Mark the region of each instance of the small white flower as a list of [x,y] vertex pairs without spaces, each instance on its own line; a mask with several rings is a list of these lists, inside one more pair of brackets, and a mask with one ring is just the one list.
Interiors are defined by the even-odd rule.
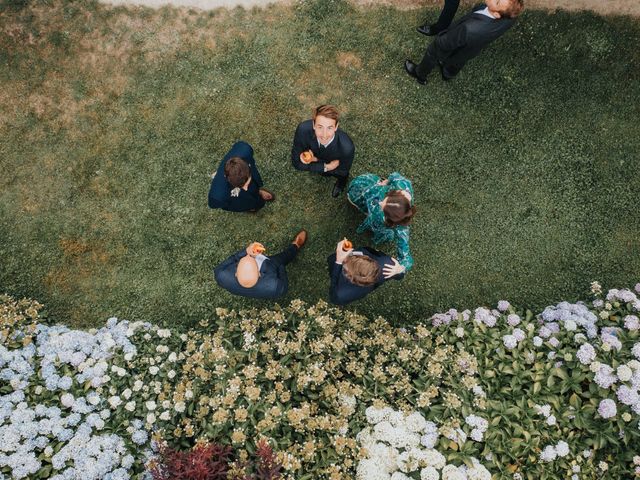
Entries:
[[131,398],[132,393],[131,389],[127,388],[122,393],[122,397],[126,399],[127,400]]
[[156,420],[156,415],[152,413],[149,413],[146,417],[146,419],[147,423],[152,424],[154,424]]
[[454,332],[456,336],[456,337],[460,338],[464,337],[465,331],[464,333],[464,328],[460,327],[457,327]]
[[167,376],[169,379],[173,379],[176,375],[176,372],[174,370],[170,370],[167,374]]
[[121,399],[119,396],[111,396],[108,400],[108,402],[112,408],[116,408],[123,403]]
[[174,409],[177,411],[175,412],[181,413],[185,411],[186,406],[184,402],[180,401],[175,404]]
[[633,371],[626,365],[620,365],[617,369],[616,373],[619,379],[624,382],[628,381],[632,378],[633,374]]
[[136,406],[136,402],[134,401],[130,401],[126,403],[124,407],[126,411],[132,412],[135,410]]
[[171,416],[170,412],[166,410],[159,415],[160,420],[166,421],[170,420]]
[[546,422],[548,425],[552,426],[556,424],[556,417],[553,415],[551,415],[547,417]]
[[559,457],[564,457],[568,455],[570,453],[568,444],[567,443],[563,441],[559,441],[555,448],[556,448],[556,452]]
[[151,366],[149,369],[149,373],[150,371],[151,375],[155,375],[159,372],[159,368],[156,366]]
[[155,401],[150,400],[145,403],[147,410],[151,411],[155,410],[157,406]]

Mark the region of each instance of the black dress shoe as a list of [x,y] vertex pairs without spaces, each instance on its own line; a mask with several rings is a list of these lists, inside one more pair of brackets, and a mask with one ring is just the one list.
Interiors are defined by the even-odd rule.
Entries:
[[416,80],[419,84],[424,85],[427,83],[427,80],[422,78],[418,77],[416,70],[416,64],[410,60],[406,59],[404,63],[404,67],[407,74],[416,79]]
[[428,25],[426,24],[416,28],[417,32],[427,36],[433,36],[438,34],[439,33],[432,25]]
[[336,198],[341,194],[344,189],[344,183],[339,180],[335,183],[335,184],[332,191],[332,198]]

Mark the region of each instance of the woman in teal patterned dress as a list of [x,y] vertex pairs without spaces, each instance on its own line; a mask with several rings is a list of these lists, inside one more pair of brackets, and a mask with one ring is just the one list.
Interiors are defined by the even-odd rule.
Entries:
[[349,185],[347,195],[349,200],[366,217],[356,230],[360,234],[369,229],[373,232],[373,244],[395,241],[397,248],[397,257],[406,272],[411,269],[413,262],[409,247],[409,224],[415,212],[413,204],[414,192],[410,181],[395,171],[385,181],[375,174],[363,174],[353,179]]

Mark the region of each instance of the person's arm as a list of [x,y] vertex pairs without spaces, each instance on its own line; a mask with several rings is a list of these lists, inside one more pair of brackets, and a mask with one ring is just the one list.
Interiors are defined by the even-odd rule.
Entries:
[[251,182],[257,184],[255,185],[259,188],[263,186],[263,181],[259,172],[256,165],[255,159],[252,157],[249,159],[247,159],[247,163],[250,165],[251,175]]
[[230,199],[226,205],[225,210],[235,212],[245,212],[251,210],[256,210],[261,208],[264,206],[265,202],[260,196],[256,188],[256,193],[243,191],[239,197],[233,199],[233,201]]
[[389,175],[389,182],[388,184],[391,190],[400,190],[408,192],[411,196],[411,204],[413,204],[414,194],[412,183],[408,179],[397,172],[394,172]]
[[224,288],[228,289],[234,285],[235,273],[236,267],[241,258],[247,255],[246,250],[240,250],[226,259],[214,269],[214,276],[217,283]]
[[399,227],[395,227],[398,258],[399,263],[405,268],[405,273],[409,271],[412,267],[414,263],[413,259],[410,252],[409,243],[409,228],[405,226],[401,226]]
[[467,44],[467,29],[464,22],[457,25],[436,37],[434,41],[440,51],[446,54],[451,55],[461,48],[465,47]]
[[318,160],[318,161],[307,164],[303,163],[300,159],[302,152],[311,149],[305,139],[306,135],[303,121],[303,123],[298,126],[295,133],[294,138],[291,155],[291,160],[294,167],[299,170],[317,172],[315,173],[320,173],[324,172],[324,163]]
[[355,156],[355,147],[353,143],[349,137],[343,132],[340,155],[338,159],[340,163],[338,167],[333,172],[344,175],[348,175]]
[[224,167],[225,161],[223,161],[216,172],[214,178],[212,179],[210,189],[208,195],[208,204],[209,208],[215,208],[228,209],[230,199],[228,187],[226,179],[224,175]]

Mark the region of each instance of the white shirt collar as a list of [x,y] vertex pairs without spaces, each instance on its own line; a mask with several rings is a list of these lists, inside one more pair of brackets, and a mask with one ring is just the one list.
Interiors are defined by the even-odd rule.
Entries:
[[497,18],[491,14],[488,7],[485,7],[484,9],[476,11],[475,13],[481,14],[493,19]]
[[334,135],[330,140],[329,142],[323,145],[320,141],[321,140],[317,139],[319,147],[320,146],[327,147],[333,142],[335,138],[335,133]]
[[261,268],[264,261],[268,259],[268,257],[262,254],[259,254],[254,257],[258,267],[259,272]]

